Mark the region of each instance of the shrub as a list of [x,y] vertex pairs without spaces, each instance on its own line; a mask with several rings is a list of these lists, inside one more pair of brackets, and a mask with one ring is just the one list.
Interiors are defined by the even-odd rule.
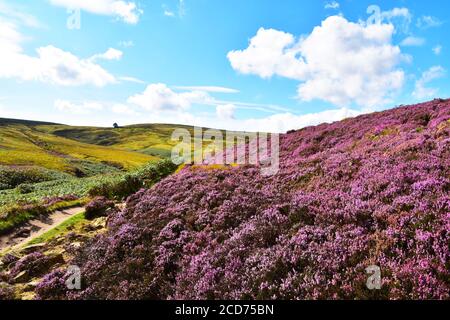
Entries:
[[66,298],[69,293],[67,288],[66,281],[66,272],[60,269],[56,269],[49,274],[44,277],[41,283],[39,283],[35,290],[37,294],[36,298],[42,300],[47,298],[45,297],[52,297],[51,300],[62,300]]
[[105,197],[97,197],[91,201],[85,208],[85,215],[86,219],[92,220],[93,219],[104,216],[107,216],[109,211],[115,207],[115,205],[113,201],[109,200]]
[[33,185],[31,184],[22,184],[17,187],[18,192],[22,194],[27,194],[31,193],[35,190]]
[[169,160],[163,160],[159,162],[146,165],[131,173],[126,174],[119,178],[120,179],[109,180],[102,182],[90,189],[89,195],[93,197],[98,196],[103,196],[110,199],[121,200],[145,187],[149,188],[154,184],[171,174],[177,169],[177,166]]
[[15,264],[11,269],[10,274],[10,278],[13,279],[22,272],[25,271],[27,278],[31,278],[35,277],[40,276],[47,272],[50,267],[56,264],[64,262],[62,255],[45,255],[39,252],[35,252],[37,253],[32,253],[19,260]]
[[11,168],[3,166],[0,166],[0,190],[6,190],[4,189],[14,188],[22,184],[30,184],[48,181],[67,178],[69,176],[66,174],[41,168]]
[[4,301],[13,300],[15,299],[15,292],[14,288],[6,284],[2,283],[0,283],[0,301]]
[[79,197],[75,195],[63,195],[65,196],[46,197],[42,199],[42,204],[46,207],[51,207],[59,203],[65,202],[64,203],[75,201],[79,199]]

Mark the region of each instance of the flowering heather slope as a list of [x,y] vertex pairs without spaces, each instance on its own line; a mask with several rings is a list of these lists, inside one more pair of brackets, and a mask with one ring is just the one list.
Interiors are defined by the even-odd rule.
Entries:
[[[37,289],[40,298],[177,299],[323,299],[358,298],[449,299],[450,163],[450,100],[435,100],[428,103],[400,108],[331,124],[308,128],[282,136],[280,173],[272,177],[261,177],[259,169],[250,167],[229,168],[225,170],[206,170],[187,168],[163,181],[151,190],[143,190],[129,198],[127,207],[111,219],[110,231],[82,249],[73,263],[82,267],[83,290],[66,292],[64,271],[57,271],[47,276]],[[364,270],[371,265],[379,265],[382,273],[382,290],[366,289],[367,275]]]

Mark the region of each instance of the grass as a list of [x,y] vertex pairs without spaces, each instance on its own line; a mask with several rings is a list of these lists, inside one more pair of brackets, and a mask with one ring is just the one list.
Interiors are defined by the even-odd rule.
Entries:
[[75,215],[65,221],[59,225],[27,243],[24,247],[32,245],[46,243],[58,237],[67,233],[71,230],[78,226],[81,226],[89,222],[85,218],[85,213],[83,212]]

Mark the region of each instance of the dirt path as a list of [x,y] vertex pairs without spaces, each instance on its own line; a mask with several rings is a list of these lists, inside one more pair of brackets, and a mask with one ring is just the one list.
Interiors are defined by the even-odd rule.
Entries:
[[29,221],[27,224],[10,234],[0,237],[0,252],[7,248],[13,248],[21,246],[38,237],[61,224],[70,218],[80,213],[84,212],[85,208],[83,207],[74,207],[74,208],[63,210],[57,211],[45,217],[38,219]]

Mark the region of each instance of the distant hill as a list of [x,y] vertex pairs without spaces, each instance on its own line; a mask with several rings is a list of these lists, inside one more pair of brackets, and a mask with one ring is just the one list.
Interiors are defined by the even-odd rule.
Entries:
[[170,157],[172,147],[178,142],[171,141],[172,132],[177,128],[183,128],[192,131],[194,127],[178,125],[158,124],[142,124],[115,128],[83,127],[57,126],[51,126],[41,127],[40,129],[57,136],[85,143],[103,146],[108,146],[124,150],[135,151],[161,158]]
[[174,129],[182,128],[188,130],[193,135],[193,126],[162,124],[139,124],[115,128],[79,126],[72,126],[47,122],[0,118],[0,165],[13,166],[35,166],[73,173],[84,167],[107,166],[103,168],[93,168],[105,171],[109,167],[114,168],[131,169],[150,161],[154,161],[170,157],[173,146],[180,142],[170,140]]
[[163,157],[132,151],[125,148],[119,148],[90,144],[81,141],[77,141],[53,134],[52,131],[61,128],[68,128],[68,126],[42,122],[7,119],[0,119],[0,165],[18,167],[25,167],[32,166],[75,174],[85,169],[89,172],[93,170],[106,172],[112,170],[122,169],[126,170],[134,168],[148,162],[157,160]]
[[28,120],[16,119],[0,118],[0,125],[4,125],[19,124],[31,126],[44,125],[58,125],[55,123],[47,122]]

